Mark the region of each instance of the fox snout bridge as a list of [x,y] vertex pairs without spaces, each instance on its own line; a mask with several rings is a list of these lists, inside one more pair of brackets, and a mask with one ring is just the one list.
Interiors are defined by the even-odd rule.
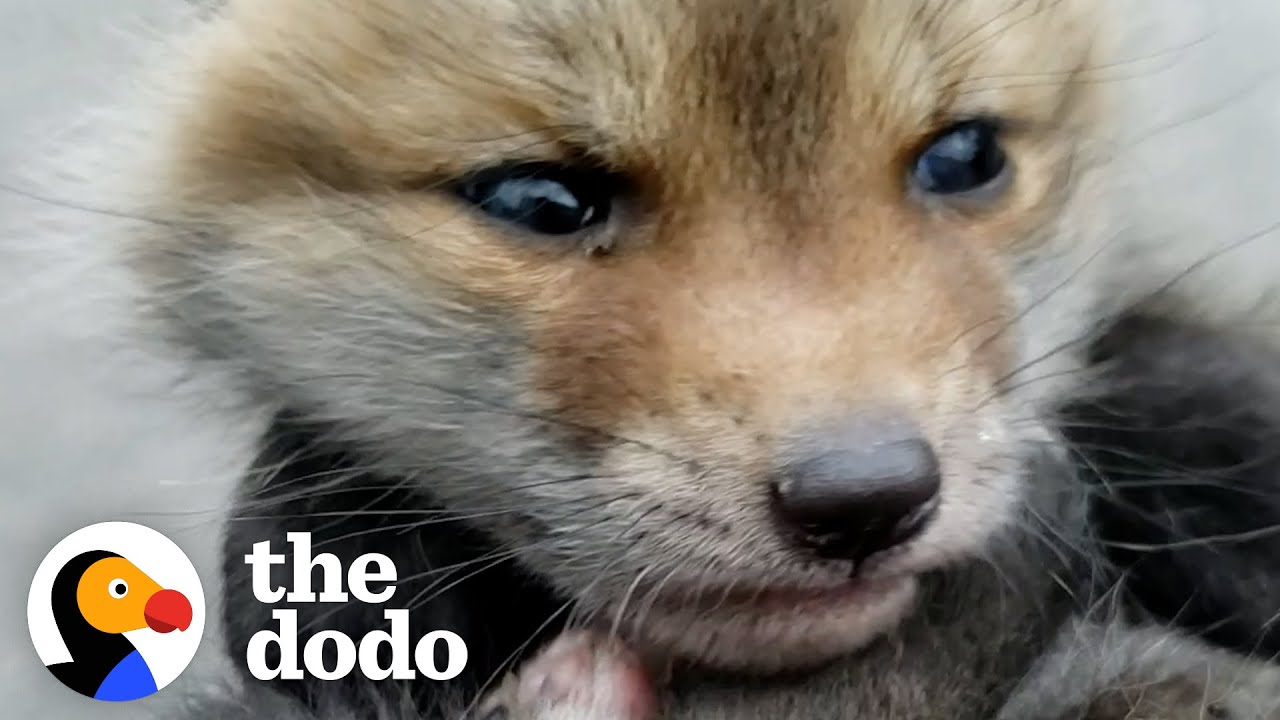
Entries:
[[858,415],[793,437],[783,450],[771,487],[776,513],[788,530],[801,540],[802,544],[824,559],[849,559],[856,563],[915,537],[927,524],[936,505],[941,483],[940,469],[936,454],[918,426],[899,415]]

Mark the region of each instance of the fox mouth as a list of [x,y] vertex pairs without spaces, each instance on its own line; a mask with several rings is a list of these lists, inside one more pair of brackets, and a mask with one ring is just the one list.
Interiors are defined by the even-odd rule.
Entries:
[[687,661],[721,670],[751,672],[775,672],[816,666],[858,650],[891,629],[909,612],[915,596],[916,579],[906,575],[873,579],[851,579],[841,584],[816,586],[778,585],[749,589],[721,586],[700,587],[696,593],[684,589],[658,588],[636,593],[638,600],[620,616],[619,628],[641,651],[652,657]]

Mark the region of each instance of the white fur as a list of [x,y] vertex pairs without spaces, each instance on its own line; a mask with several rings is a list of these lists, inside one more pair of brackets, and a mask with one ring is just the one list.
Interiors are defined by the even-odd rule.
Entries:
[[[1122,0],[1116,3],[1118,14],[1128,20],[1124,54],[1134,62],[1101,74],[1122,83],[1120,111],[1125,135],[1115,147],[1116,165],[1129,189],[1119,206],[1129,230],[1114,247],[1116,254],[1100,257],[1095,268],[1109,277],[1118,298],[1141,287],[1144,272],[1161,284],[1217,251],[1233,245],[1179,283],[1174,295],[1191,301],[1205,316],[1234,322],[1247,313],[1253,318],[1264,295],[1280,283],[1280,144],[1280,50],[1274,42],[1280,32],[1280,4],[1263,0],[1248,0],[1226,3],[1207,0]],[[1274,321],[1278,316],[1273,303],[1264,315]]]

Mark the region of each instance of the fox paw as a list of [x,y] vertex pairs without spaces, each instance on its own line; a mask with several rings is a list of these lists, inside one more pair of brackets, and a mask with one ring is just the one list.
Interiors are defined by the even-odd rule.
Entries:
[[558,638],[539,654],[506,679],[505,683],[483,700],[476,715],[481,720],[657,720],[657,697],[653,686],[639,659],[617,641],[605,639],[587,632],[572,632]]

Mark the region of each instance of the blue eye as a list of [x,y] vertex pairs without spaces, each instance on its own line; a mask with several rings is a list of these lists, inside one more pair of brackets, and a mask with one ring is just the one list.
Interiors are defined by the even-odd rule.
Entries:
[[608,219],[617,185],[606,173],[549,163],[526,163],[483,170],[460,182],[457,191],[463,199],[494,218],[543,235],[566,235],[575,233]]
[[960,195],[987,188],[1004,177],[1007,167],[1007,158],[999,142],[998,129],[991,121],[973,120],[952,125],[934,136],[917,157],[911,170],[911,180],[916,187],[929,194],[940,196]]

